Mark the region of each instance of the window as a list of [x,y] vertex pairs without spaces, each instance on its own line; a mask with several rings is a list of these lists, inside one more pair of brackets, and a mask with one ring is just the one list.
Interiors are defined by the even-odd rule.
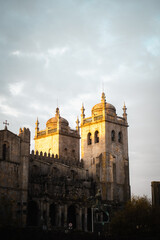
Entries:
[[122,132],[119,132],[118,135],[118,142],[121,143],[122,143]]
[[4,142],[4,144],[2,146],[2,156],[3,160],[9,160],[9,143],[8,142]]
[[75,157],[75,150],[72,150],[72,156]]
[[111,140],[114,141],[115,141],[115,132],[116,131],[112,130],[111,135]]
[[88,145],[91,145],[92,144],[91,133],[88,133],[87,139]]
[[95,133],[95,143],[99,143],[99,132],[97,130]]
[[6,160],[7,148],[6,144],[3,144],[3,160]]

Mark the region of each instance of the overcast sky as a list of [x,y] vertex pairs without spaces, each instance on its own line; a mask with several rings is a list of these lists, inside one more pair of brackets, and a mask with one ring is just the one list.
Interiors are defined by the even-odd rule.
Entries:
[[86,111],[86,116],[91,116],[91,108],[100,101],[103,88],[106,94],[106,100],[116,107],[118,115],[122,116],[122,108],[125,100],[127,108],[129,128],[129,149],[131,193],[135,195],[146,195],[151,198],[151,181],[160,180],[160,60],[160,0],[150,0],[26,0],[0,0],[0,129],[4,128],[3,121],[8,120],[10,130],[17,134],[20,127],[29,127],[31,131],[31,148],[34,149],[34,129],[37,116],[40,123],[40,129],[44,129],[47,120],[54,116],[57,103],[60,108],[60,114],[68,120],[72,128],[76,127],[75,120],[81,113],[80,109],[83,101]]

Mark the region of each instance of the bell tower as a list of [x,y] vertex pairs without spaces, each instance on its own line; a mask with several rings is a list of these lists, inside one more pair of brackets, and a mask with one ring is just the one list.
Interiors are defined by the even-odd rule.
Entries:
[[128,128],[126,108],[124,104],[123,111],[123,116],[121,117],[116,115],[116,108],[111,104],[106,101],[105,93],[103,91],[101,98],[101,102],[95,105],[92,109],[91,113],[91,117],[85,117],[84,112],[84,107],[82,107],[81,122],[81,156],[84,162],[85,166],[88,170],[89,174],[97,183],[97,187],[100,188],[103,200],[115,200],[123,202],[130,198],[129,173],[128,141]]

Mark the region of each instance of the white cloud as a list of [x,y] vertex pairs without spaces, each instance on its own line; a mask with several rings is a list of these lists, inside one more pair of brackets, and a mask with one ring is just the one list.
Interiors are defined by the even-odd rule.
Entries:
[[146,48],[149,53],[155,56],[156,56],[160,55],[160,38],[154,37],[152,37],[148,39],[145,43]]
[[66,53],[68,50],[69,52],[69,48],[67,47],[61,47],[63,48],[58,48],[48,49],[47,51],[50,57],[51,56],[52,57],[53,56],[62,55]]
[[11,55],[20,56],[20,54],[21,54],[19,50],[17,50],[12,52],[11,51]]
[[10,83],[9,86],[9,90],[10,92],[13,96],[22,95],[23,90],[24,86],[25,83],[22,81],[20,82]]

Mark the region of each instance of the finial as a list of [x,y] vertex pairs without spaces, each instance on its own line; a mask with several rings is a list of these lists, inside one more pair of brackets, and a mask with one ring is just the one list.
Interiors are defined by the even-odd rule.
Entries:
[[37,118],[36,124],[38,125],[39,124],[38,117]]
[[101,102],[106,102],[106,99],[104,91],[103,93],[102,91]]
[[84,115],[85,110],[84,105],[82,102],[81,115],[81,119],[85,118],[85,113]]
[[39,125],[38,116],[36,121],[35,125],[36,123],[36,127],[37,129]]
[[123,119],[124,117],[127,121],[127,115],[126,111],[127,109],[124,101],[124,105],[122,109],[123,109]]
[[7,130],[7,125],[9,125],[9,122],[8,124],[6,119],[5,122],[2,123],[5,124],[5,130]]
[[79,119],[77,115],[77,122],[76,120],[77,126],[79,126],[79,122],[80,124]]
[[56,109],[56,115],[59,116],[60,116],[60,112],[58,106]]
[[127,109],[125,103],[125,101],[124,103],[123,110],[125,114]]
[[76,125],[77,123],[76,128],[77,132],[79,132],[79,124],[80,122],[78,116],[77,117]]

